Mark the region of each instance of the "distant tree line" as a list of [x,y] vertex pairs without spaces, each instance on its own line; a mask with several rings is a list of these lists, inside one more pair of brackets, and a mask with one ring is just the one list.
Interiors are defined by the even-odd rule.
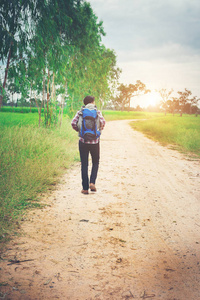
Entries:
[[101,108],[111,97],[113,87],[118,79],[120,72],[116,65],[116,56],[113,50],[107,49],[102,43],[102,38],[105,34],[102,22],[98,22],[98,18],[94,13],[89,3],[83,0],[22,0],[18,1],[14,0],[1,0],[0,13],[0,37],[1,41],[0,52],[0,58],[5,69],[0,84],[0,109],[5,102],[12,101],[12,97],[17,94],[20,95],[19,100],[22,104],[37,105],[39,116],[39,122],[41,122],[41,112],[44,107],[44,119],[47,126],[58,122],[58,118],[62,115],[63,107],[67,106],[69,113],[73,113],[82,104],[82,100],[86,95],[91,94],[96,98],[97,103]]
[[146,85],[139,80],[137,80],[135,84],[131,84],[127,85],[123,84],[118,84],[117,89],[116,87],[115,95],[111,97],[110,101],[107,104],[107,108],[112,109],[124,111],[124,110],[128,111],[133,110],[142,111],[140,110],[160,111],[164,111],[165,115],[168,113],[173,113],[171,114],[179,113],[181,117],[183,113],[192,114],[197,114],[200,110],[198,107],[198,103],[200,100],[197,96],[192,96],[192,92],[185,88],[185,90],[177,92],[178,96],[176,97],[172,96],[173,90],[174,89],[168,90],[164,88],[156,91],[160,94],[161,100],[155,107],[150,106],[148,109],[142,109],[139,105],[135,108],[131,107],[130,104],[131,100],[136,96],[143,95],[151,92],[151,90],[147,89]]
[[176,93],[180,96],[176,97],[172,96],[173,90],[174,89],[169,90],[165,89],[161,89],[158,91],[162,99],[159,105],[160,105],[161,109],[163,109],[166,115],[168,111],[168,113],[173,113],[171,114],[179,113],[181,117],[183,113],[192,114],[197,114],[199,110],[198,105],[198,101],[200,101],[200,98],[197,98],[197,96],[192,96],[192,92],[189,90],[185,88],[185,90],[183,91],[179,91]]

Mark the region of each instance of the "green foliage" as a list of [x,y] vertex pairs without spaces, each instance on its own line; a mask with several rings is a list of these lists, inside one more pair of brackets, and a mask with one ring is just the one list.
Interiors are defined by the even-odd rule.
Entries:
[[47,129],[43,127],[39,128],[36,124],[36,119],[37,115],[33,114],[17,114],[1,113],[0,118],[1,133],[0,140],[0,218],[0,239],[4,239],[9,234],[10,228],[23,213],[25,208],[38,205],[39,193],[44,192],[54,184],[57,179],[69,166],[73,161],[78,159],[77,146],[77,134],[71,129],[70,120],[66,117],[61,128],[53,129]]
[[192,116],[184,115],[181,119],[178,115],[174,116],[170,115],[165,117],[165,116],[141,122],[137,122],[132,123],[133,128],[140,131],[144,133],[149,137],[155,140],[160,142],[165,145],[174,145],[178,146],[178,149],[196,154],[200,156],[200,118],[196,118],[193,114]]
[[[2,19],[6,28],[11,28],[14,23],[13,31],[8,33],[2,31],[2,35],[5,40],[1,47],[3,64],[12,61],[12,64],[8,63],[8,80],[7,89],[9,96],[15,93],[21,94],[23,100],[23,104],[32,102],[37,105],[39,114],[41,120],[41,109],[44,108],[44,117],[46,126],[52,126],[60,122],[58,117],[67,101],[68,110],[71,114],[81,106],[83,98],[89,94],[95,96],[97,104],[101,106],[110,98],[112,84],[118,77],[119,71],[116,67],[116,56],[114,52],[101,44],[101,37],[105,35],[102,24],[94,13],[89,3],[85,1],[70,1],[58,0],[42,1],[36,0],[33,2],[28,0],[24,2],[12,2],[9,6],[9,1],[4,1],[0,10],[3,14],[4,18]],[[59,94],[62,98],[61,109],[57,109],[57,105],[56,100]],[[12,44],[6,40],[7,34],[10,38],[10,33]],[[5,18],[8,14],[12,18]],[[15,46],[15,51],[10,50]],[[1,96],[0,107],[1,107],[2,98]]]
[[75,54],[72,62],[69,66],[70,68],[66,74],[67,76],[67,84],[69,96],[69,101],[67,101],[69,109],[73,112],[82,106],[82,102],[84,97],[88,95],[91,95],[95,97],[95,100],[98,107],[102,108],[104,104],[109,101],[111,94],[111,86],[115,83],[119,76],[120,70],[116,68],[116,57],[114,52],[109,49],[107,49],[103,46],[100,46],[94,50],[94,48],[84,49],[84,53]]
[[[33,1],[13,1],[1,0],[0,11],[0,38],[1,42],[0,47],[0,58],[2,63],[6,65],[4,78],[3,83],[0,87],[0,107],[2,106],[6,85],[7,79],[10,63],[12,60],[13,64],[17,65],[17,61],[20,65],[25,62],[23,60],[25,52],[29,43],[29,40],[32,35],[32,26],[34,22],[34,4],[38,2],[36,1],[33,5]],[[17,82],[10,81],[16,92],[18,89]]]

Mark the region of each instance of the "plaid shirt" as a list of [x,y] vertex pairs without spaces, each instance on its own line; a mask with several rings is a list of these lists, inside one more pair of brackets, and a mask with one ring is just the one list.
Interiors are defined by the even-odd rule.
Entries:
[[[71,123],[72,127],[75,131],[79,132],[78,126],[77,125],[81,111],[81,110],[77,112]],[[100,111],[98,110],[97,109],[98,118],[99,116],[100,126],[100,130],[104,130],[103,129],[105,125],[105,120]],[[93,140],[87,141],[83,141],[85,140],[81,137],[79,137],[79,140],[84,143],[89,144],[96,144],[98,143],[100,138],[98,138]]]

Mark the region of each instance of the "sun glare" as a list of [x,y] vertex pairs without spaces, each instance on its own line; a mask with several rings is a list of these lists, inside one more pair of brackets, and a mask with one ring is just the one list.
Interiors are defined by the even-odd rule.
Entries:
[[161,100],[160,94],[157,92],[153,90],[149,93],[141,95],[137,98],[133,98],[131,104],[134,108],[135,107],[138,105],[141,107],[146,108],[150,106],[156,106]]
[[154,106],[158,104],[160,100],[160,96],[158,92],[153,91],[145,95],[145,106]]

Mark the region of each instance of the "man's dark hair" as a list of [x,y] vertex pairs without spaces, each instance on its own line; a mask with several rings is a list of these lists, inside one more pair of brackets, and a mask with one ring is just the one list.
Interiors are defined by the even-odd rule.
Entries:
[[88,104],[94,102],[95,98],[96,97],[90,96],[86,96],[83,101],[86,106]]

